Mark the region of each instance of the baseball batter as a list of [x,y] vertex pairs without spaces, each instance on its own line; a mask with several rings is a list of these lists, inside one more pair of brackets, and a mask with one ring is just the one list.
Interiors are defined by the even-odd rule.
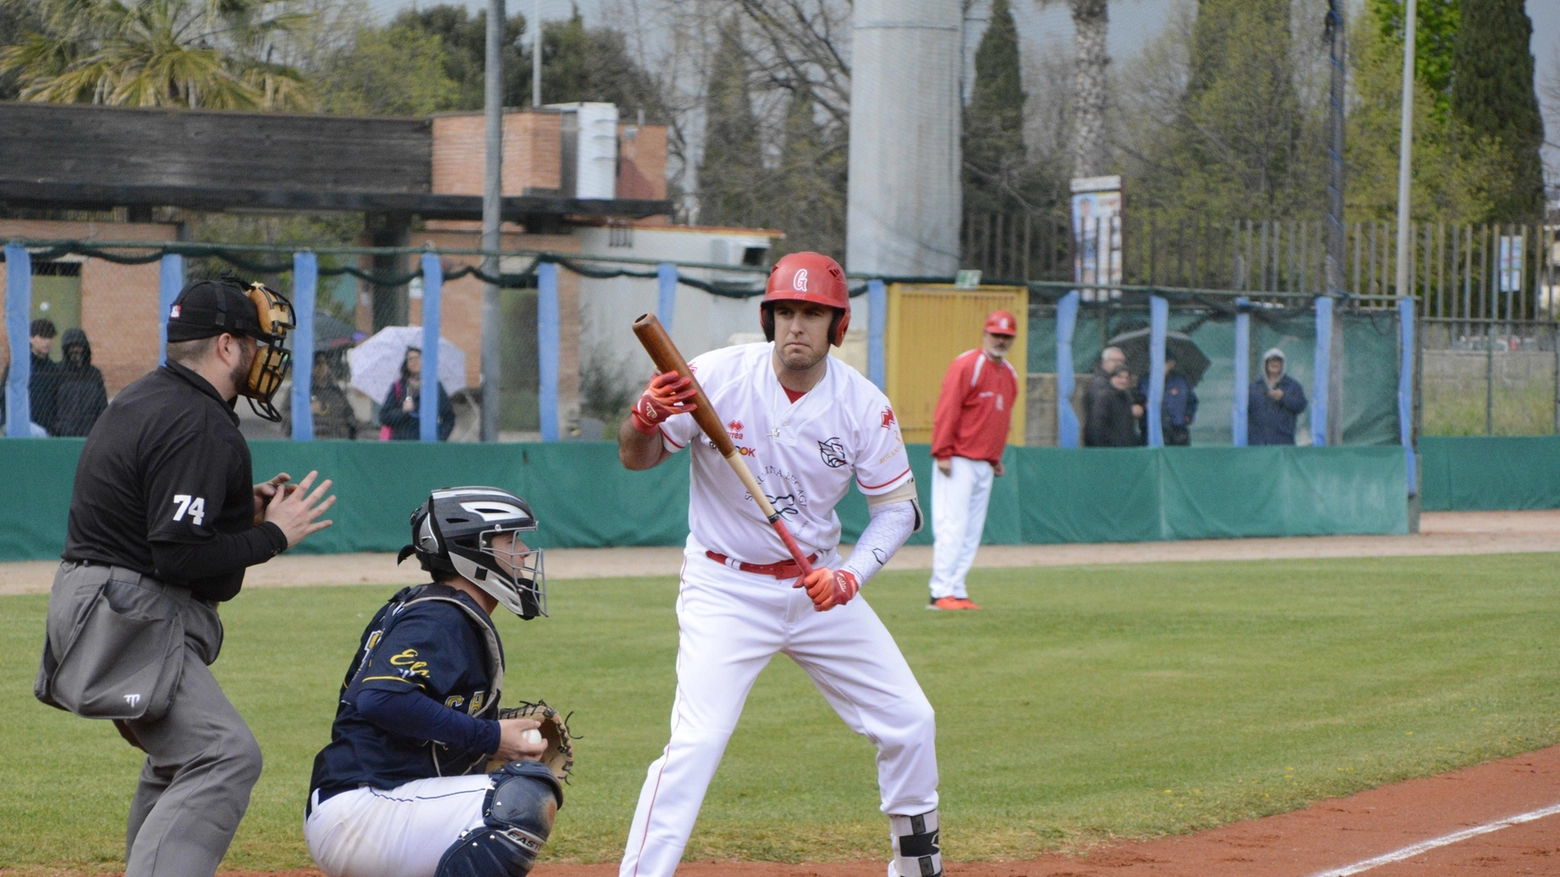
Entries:
[[[540,549],[527,548],[521,537],[537,528],[526,501],[497,488],[468,487],[437,490],[411,517],[412,543],[402,550],[401,559],[415,554],[434,581],[399,591],[370,619],[342,685],[330,741],[315,760],[303,831],[311,855],[328,877],[525,877],[549,834],[563,792],[551,770],[533,759],[547,747],[533,733],[539,722],[528,718],[497,718],[504,666],[502,645],[490,616],[499,604],[527,620],[545,612],[545,588]],[[485,768],[493,756],[508,763],[490,774]]]
[[[666,877],[676,870],[709,784],[756,677],[777,651],[797,661],[847,725],[876,744],[882,811],[889,816],[892,851],[889,876],[930,877],[941,874],[934,712],[889,632],[857,592],[922,523],[913,478],[894,412],[883,392],[827,352],[844,341],[851,310],[844,273],[834,259],[812,252],[783,257],[772,270],[761,306],[761,326],[770,342],[729,347],[694,358],[689,364],[743,457],[815,569],[805,578],[734,472],[689,416],[693,389],[674,372],[657,375],[619,431],[620,457],[628,469],[650,469],[686,446],[691,452],[690,527],[677,605],[680,635],[670,743],[649,768],[628,836],[620,877]],[[834,508],[853,483],[867,497],[871,519],[847,562],[836,551],[842,527]]]

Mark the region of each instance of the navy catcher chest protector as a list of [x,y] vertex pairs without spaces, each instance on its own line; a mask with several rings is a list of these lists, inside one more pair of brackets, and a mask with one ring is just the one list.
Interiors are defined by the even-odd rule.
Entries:
[[549,837],[556,813],[563,803],[563,789],[550,769],[538,762],[513,761],[491,775],[493,783],[485,798],[483,808],[484,826],[467,832],[444,853],[435,871],[435,877],[524,877],[532,870],[536,857]]
[[[491,718],[496,715],[501,695],[505,664],[502,649],[490,618],[459,598],[460,592],[447,585],[431,583],[406,588],[396,594],[379,611],[371,622],[353,664],[349,667],[341,698],[345,702],[354,702],[361,688],[361,677],[374,650],[410,606],[427,601],[438,601],[456,606],[469,617],[474,627],[481,632],[485,640],[490,688],[482,700],[487,706],[478,718]],[[448,752],[442,744],[430,740],[427,745],[437,776],[463,775],[471,772],[486,759],[483,755],[452,763]]]

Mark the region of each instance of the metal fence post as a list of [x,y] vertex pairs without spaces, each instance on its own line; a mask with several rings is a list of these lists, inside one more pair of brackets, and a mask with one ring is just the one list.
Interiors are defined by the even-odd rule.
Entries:
[[1146,414],[1148,447],[1163,447],[1163,428],[1161,412],[1164,390],[1164,374],[1166,338],[1168,319],[1168,300],[1159,296],[1150,296],[1151,311],[1150,340],[1149,388]]
[[5,388],[6,398],[6,436],[16,438],[23,438],[32,436],[29,387],[31,366],[31,355],[29,333],[29,320],[31,309],[31,270],[30,255],[21,244],[12,242],[4,248],[7,278],[6,289],[6,324],[10,353],[9,379]]
[[868,280],[868,379],[881,390],[886,391],[886,345],[885,341],[888,305],[885,282],[880,279]]
[[1058,300],[1056,313],[1057,327],[1057,409],[1058,447],[1075,448],[1079,446],[1079,426],[1076,415],[1071,406],[1074,383],[1072,345],[1081,294],[1073,289]]
[[1236,301],[1234,361],[1234,388],[1232,410],[1232,444],[1236,447],[1248,446],[1250,339],[1250,300],[1241,296]]
[[166,363],[166,330],[171,308],[185,284],[186,275],[184,257],[179,254],[168,253],[162,256],[160,263],[159,286],[159,305],[160,309],[159,322],[159,364]]
[[658,265],[657,270],[658,294],[657,317],[669,334],[672,329],[677,295],[678,269],[675,264],[664,262]]
[[1415,301],[1410,298],[1399,299],[1400,336],[1401,340],[1400,367],[1397,396],[1400,440],[1405,452],[1407,495],[1412,496],[1418,494],[1413,431],[1413,383],[1415,371]]
[[1313,373],[1313,385],[1314,389],[1310,424],[1313,446],[1327,447],[1331,404],[1331,364],[1333,325],[1333,299],[1327,296],[1319,296],[1314,300],[1315,314],[1315,347]]
[[1493,398],[1494,378],[1493,374],[1494,358],[1494,341],[1493,330],[1495,321],[1493,319],[1485,324],[1486,360],[1486,435],[1493,435]]
[[559,405],[558,392],[560,336],[557,265],[552,262],[539,262],[536,267],[538,288],[537,320],[538,342],[538,396],[541,439],[550,442],[559,440]]
[[439,442],[440,396],[442,389],[438,373],[442,316],[442,267],[438,253],[424,252],[421,257],[423,280],[423,302],[422,306],[423,338],[421,365],[421,377],[422,395],[419,401],[419,440],[426,442]]
[[318,272],[316,254],[310,251],[300,251],[293,255],[293,301],[296,324],[292,338],[292,366],[291,415],[292,437],[294,441],[310,441],[314,439],[312,402],[312,381],[314,341],[314,321]]

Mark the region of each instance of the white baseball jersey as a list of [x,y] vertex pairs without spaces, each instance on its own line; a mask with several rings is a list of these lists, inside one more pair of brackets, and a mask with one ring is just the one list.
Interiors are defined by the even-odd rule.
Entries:
[[[911,469],[896,417],[886,396],[857,371],[830,355],[825,375],[819,384],[792,404],[774,372],[772,342],[715,349],[694,359],[689,364],[744,459],[805,553],[826,555],[838,545],[841,527],[835,508],[854,480],[862,493],[870,496],[889,492],[911,480]],[[765,564],[788,560],[789,554],[734,472],[690,416],[670,418],[660,426],[665,447],[674,452],[692,444],[689,543],[748,563]]]

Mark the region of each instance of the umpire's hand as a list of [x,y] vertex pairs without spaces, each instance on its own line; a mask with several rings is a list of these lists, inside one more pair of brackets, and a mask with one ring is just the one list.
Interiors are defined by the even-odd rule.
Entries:
[[314,482],[318,475],[317,471],[310,471],[297,486],[296,490],[284,491],[269,502],[265,511],[265,520],[276,524],[286,536],[289,548],[295,546],[309,535],[331,526],[332,520],[316,520],[336,502],[335,495],[326,496],[333,482],[327,479],[314,486]]

